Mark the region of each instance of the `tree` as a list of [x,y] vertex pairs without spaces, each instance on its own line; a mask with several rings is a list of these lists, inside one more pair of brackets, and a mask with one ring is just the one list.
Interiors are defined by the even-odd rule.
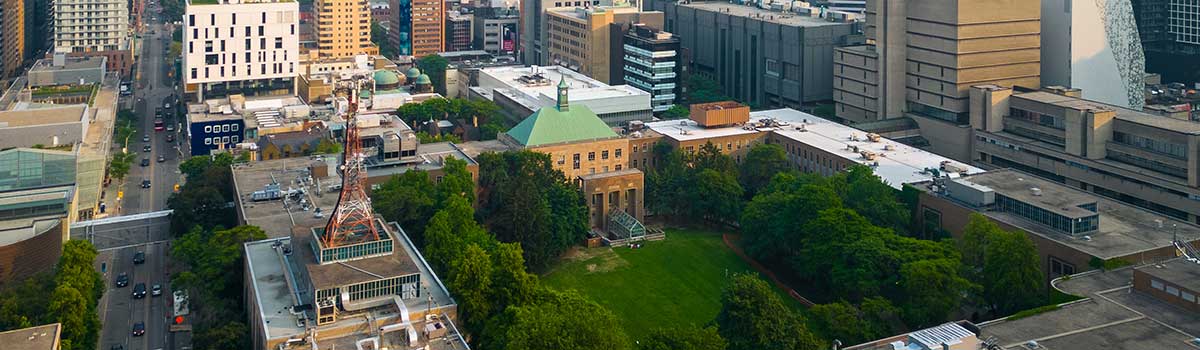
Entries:
[[956,256],[952,259],[922,260],[905,264],[900,269],[899,289],[904,301],[901,305],[902,315],[908,325],[919,328],[933,325],[945,321],[946,317],[953,311],[959,309],[963,299],[963,292],[972,290],[973,286],[969,281],[959,276],[959,266]]
[[978,282],[980,277],[979,274],[983,269],[985,261],[985,252],[990,239],[1002,231],[999,226],[982,215],[977,213],[971,213],[968,217],[968,223],[965,227],[961,238],[955,240],[957,248],[961,255],[963,264],[972,270],[968,274],[974,280]]
[[476,199],[473,176],[468,170],[466,161],[454,158],[449,158],[445,160],[443,168],[444,175],[441,180],[437,185],[437,196],[438,202],[444,205],[450,196],[458,196],[464,198],[470,203],[474,203]]
[[[414,128],[422,123],[431,120],[440,119],[443,117],[441,113],[434,109],[433,105],[425,103],[406,103],[397,108],[396,112],[403,120],[414,127]],[[437,99],[426,100],[428,101],[437,100]]]
[[193,310],[202,309],[192,320],[195,333],[204,340],[197,339],[195,347],[199,349],[217,349],[246,348],[250,342],[246,325],[237,321],[245,319],[243,274],[244,242],[267,239],[265,232],[255,226],[242,225],[233,228],[212,231],[195,226],[172,244],[171,256],[184,267],[171,280],[176,289],[188,290],[192,298]]
[[498,243],[491,251],[493,271],[492,281],[493,288],[489,299],[495,306],[494,310],[501,311],[512,305],[525,305],[531,302],[536,293],[539,282],[536,275],[530,274],[526,270],[522,249],[518,243]]
[[480,348],[503,350],[631,350],[630,342],[617,318],[611,312],[574,291],[562,292],[545,290],[536,302],[529,305],[511,306],[503,313],[491,320],[481,335]]
[[815,183],[799,184],[806,181],[799,177],[784,173],[777,175],[766,189],[760,192],[746,207],[740,221],[743,234],[742,243],[747,253],[756,258],[769,261],[789,256],[799,249],[798,244],[804,236],[803,225],[816,218],[823,210],[842,207],[840,197],[828,187]]
[[516,242],[521,244],[526,262],[531,269],[537,270],[547,266],[571,245],[582,240],[588,230],[587,211],[582,195],[576,187],[568,183],[561,171],[553,169],[549,154],[529,151],[510,152],[500,153],[484,153],[478,157],[480,172],[480,186],[483,190],[480,202],[481,218],[485,218],[489,230],[502,242]]
[[313,153],[318,154],[338,154],[342,153],[342,146],[338,143],[329,138],[322,138],[319,142]]
[[373,209],[383,217],[389,220],[395,220],[418,246],[424,246],[424,231],[429,219],[436,210],[438,202],[435,197],[435,187],[429,179],[428,173],[422,170],[410,170],[400,174],[394,175],[372,192],[371,196]]
[[751,197],[763,187],[765,187],[776,174],[790,170],[791,164],[783,147],[776,144],[761,143],[753,145],[740,166],[739,180],[747,195]]
[[430,220],[424,231],[425,245],[424,253],[430,265],[439,273],[446,274],[453,262],[459,260],[468,245],[474,243],[488,249],[494,240],[474,219],[474,210],[464,197],[451,197],[443,208],[436,212]]
[[815,332],[840,341],[845,345],[858,344],[892,335],[886,325],[876,318],[845,301],[840,301],[833,303],[816,305],[809,309],[809,316]]
[[438,55],[434,54],[419,58],[416,62],[417,67],[425,74],[429,76],[435,91],[444,96],[446,95],[445,72],[449,64],[448,60]]
[[692,74],[689,78],[686,84],[688,93],[687,96],[688,103],[693,104],[732,100],[733,99],[724,94],[720,86],[715,80],[696,74]]
[[370,24],[370,36],[371,42],[379,48],[381,56],[392,58],[397,57],[395,50],[395,46],[391,45],[388,40],[388,32],[387,28],[383,27],[379,22],[372,20]]
[[907,232],[911,215],[911,210],[899,201],[896,190],[884,182],[867,166],[856,165],[849,168],[834,179],[834,185],[842,195],[845,204],[870,220],[874,225],[889,228],[898,233]]
[[725,339],[721,337],[716,327],[701,328],[693,326],[686,326],[674,328],[663,328],[651,330],[646,340],[640,341],[637,348],[641,350],[724,350],[727,345]]
[[114,153],[110,161],[109,168],[109,175],[115,179],[122,179],[129,173],[133,159],[137,156],[133,153]]
[[998,231],[989,238],[985,251],[982,285],[984,289],[984,296],[995,310],[1000,314],[1007,315],[1021,310],[1039,305],[1045,298],[1045,278],[1040,268],[1038,254],[1033,243],[1024,233],[1017,231]]
[[687,194],[690,187],[689,170],[686,165],[685,157],[682,152],[664,141],[660,141],[654,145],[653,152],[657,166],[650,169],[646,184],[646,200],[647,210],[665,216],[672,216],[684,214],[688,204]]
[[492,314],[492,305],[488,297],[492,286],[492,280],[493,268],[491,258],[486,251],[477,244],[472,243],[467,246],[460,259],[451,262],[449,286],[455,291],[456,299],[459,303],[459,312],[465,326],[468,330],[477,331],[481,330],[485,320]]
[[735,274],[722,295],[722,307],[716,319],[720,335],[728,341],[730,350],[749,350],[753,349],[776,350],[816,350],[824,347],[821,341],[809,331],[802,316],[787,307],[766,282],[752,274]]
[[692,155],[689,160],[693,169],[698,172],[708,169],[716,171],[719,173],[737,177],[737,166],[733,158],[721,152],[720,146],[708,142],[700,147],[699,151]]
[[687,106],[681,105],[673,105],[659,117],[664,120],[681,119],[687,118],[690,116],[690,112]]
[[741,212],[743,190],[733,175],[726,173],[721,173],[713,169],[704,169],[697,174],[693,181],[694,188],[689,192],[692,204],[689,216],[696,218],[706,218],[713,221],[727,223],[735,222]]

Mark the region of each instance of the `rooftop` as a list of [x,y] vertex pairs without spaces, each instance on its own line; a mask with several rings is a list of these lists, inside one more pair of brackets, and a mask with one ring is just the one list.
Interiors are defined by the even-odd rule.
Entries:
[[758,7],[737,5],[726,2],[718,2],[697,1],[679,4],[679,6],[712,12],[722,12],[732,16],[754,18],[763,21],[775,23],[788,26],[809,27],[816,27],[845,24],[820,18],[793,13],[785,13],[764,9]]
[[188,0],[186,5],[224,5],[247,4],[274,3],[290,3],[297,2],[294,0]]
[[[680,141],[686,141],[763,132],[771,132],[860,164],[870,163],[876,175],[894,188],[899,189],[905,184],[932,180],[932,174],[925,169],[941,169],[944,164],[952,164],[968,174],[982,173],[982,169],[960,163],[939,155],[881,137],[874,141],[869,140],[867,132],[789,108],[771,110],[750,112],[750,124],[724,127],[705,128],[690,120],[674,120],[646,123],[647,127],[665,136]],[[869,162],[860,155],[864,150],[879,155]],[[949,172],[950,177],[959,177],[958,172]],[[764,119],[771,122],[763,124]]]
[[71,105],[61,105],[45,108],[19,108],[18,110],[0,111],[0,127],[15,127],[52,124],[81,122],[86,116],[85,114],[87,105],[83,104],[75,104]]
[[[402,250],[397,249],[391,254],[383,256],[342,261],[335,263],[318,264],[314,263],[304,265],[312,287],[318,290],[339,287],[387,278],[417,274],[421,272],[412,258]],[[313,235],[298,228],[292,239],[296,246],[305,248],[293,250],[295,259],[302,262],[313,262],[317,261],[313,250],[307,248],[314,245]],[[388,225],[384,224],[381,219],[377,218],[377,223],[382,241],[402,231],[388,230]],[[323,232],[324,228],[315,228],[316,232]],[[394,244],[403,244],[398,239]]]
[[1117,119],[1171,131],[1195,135],[1200,135],[1200,123],[1171,118],[1141,111],[1134,110],[1104,103],[1066,96],[1044,91],[1013,94],[1014,97],[1045,103],[1067,108],[1082,110],[1092,109],[1101,110],[1111,110],[1116,112]]
[[532,147],[620,137],[589,108],[583,105],[576,105],[564,110],[554,107],[542,107],[506,132],[509,137],[526,147]]
[[[1099,220],[1098,229],[1083,236],[1073,236],[1017,215],[999,210],[979,210],[982,214],[1102,259],[1121,257],[1144,251],[1170,246],[1176,231],[1183,241],[1200,238],[1200,227],[1158,215],[1146,210],[1085,192],[1011,169],[1002,169],[968,176],[961,178],[974,184],[985,186],[999,194],[1025,202],[1051,208],[1074,207],[1074,203],[1096,203]],[[914,186],[920,190],[928,191],[930,182]],[[1033,196],[1030,188],[1039,188],[1041,196]],[[1164,222],[1161,229],[1158,222]],[[964,203],[955,201],[961,205],[968,206]]]
[[[554,66],[544,67],[500,66],[480,69],[480,86],[471,88],[490,98],[494,94],[502,94],[532,111],[544,106],[554,106],[557,96],[556,84],[565,77],[572,96],[571,102],[576,104],[621,97],[635,97],[644,99],[644,109],[650,109],[649,101],[650,97],[649,93],[627,85],[610,86],[601,82],[563,67]],[[607,113],[596,106],[592,106],[597,113]],[[627,109],[631,106],[620,106]]]
[[1192,312],[1167,304],[1140,292],[1130,289],[1133,267],[1104,272],[1096,270],[1075,275],[1068,279],[1057,279],[1052,285],[1066,293],[1087,297],[1082,300],[1062,305],[1059,309],[1011,321],[1002,319],[979,324],[982,339],[993,338],[1001,348],[1011,350],[1028,350],[1027,343],[1036,341],[1037,349],[1052,350],[1090,350],[1099,349],[1122,350],[1167,349],[1196,349],[1200,347],[1190,342],[1200,335],[1200,319]]
[[[313,210],[318,209],[327,214],[336,205],[338,193],[330,190],[342,183],[337,171],[338,157],[322,157],[318,156],[306,158],[289,158],[261,161],[234,165],[232,171],[238,203],[239,215],[246,224],[258,226],[264,230],[269,237],[285,237],[290,235],[293,227],[309,228],[323,226],[328,220],[328,215],[315,216]],[[280,183],[281,191],[299,191],[303,188],[308,193],[304,197],[308,208],[293,199],[261,201],[253,201],[251,196],[253,192],[263,190],[265,186],[274,182]],[[325,172],[325,176],[312,176],[310,168],[318,168],[318,173]]]
[[103,56],[80,56],[78,57],[66,57],[61,66],[55,66],[52,58],[36,60],[29,72],[34,73],[44,71],[61,71],[74,70],[97,69],[106,67],[107,59]]
[[[626,5],[624,6],[601,6],[579,7],[569,8],[571,7],[553,8],[547,9],[547,15],[551,14],[561,16],[572,18],[579,20],[586,20],[588,15],[598,13],[611,12],[619,14],[630,13],[637,13],[642,11],[638,7]],[[656,11],[648,11],[651,12],[658,12]]]
[[[465,152],[465,149],[456,144],[449,142],[439,142],[441,143],[422,144],[418,147],[417,155],[421,160],[420,162],[394,165],[393,164],[383,165],[368,168],[369,173],[369,177],[389,177],[393,175],[404,173],[411,170],[420,170],[427,171],[441,169],[444,165],[444,159],[448,158],[452,158],[466,161],[468,165],[473,165],[477,164],[473,156]],[[472,144],[476,142],[468,142],[467,144]],[[498,142],[496,141],[486,141],[489,142]]]
[[1196,262],[1183,259],[1177,259],[1155,265],[1146,265],[1135,269],[1138,271],[1147,274],[1161,280],[1168,281],[1181,287],[1194,291],[1200,291],[1200,262]]
[[4,344],[6,350],[58,350],[60,341],[61,325],[58,323],[50,324],[8,331],[0,332],[0,344]]

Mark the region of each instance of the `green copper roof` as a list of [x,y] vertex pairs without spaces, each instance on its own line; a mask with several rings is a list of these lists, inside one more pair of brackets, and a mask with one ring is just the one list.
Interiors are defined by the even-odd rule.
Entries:
[[386,70],[378,70],[374,72],[373,77],[377,85],[392,85],[400,83],[399,77],[396,73]]
[[425,74],[421,74],[416,80],[415,83],[419,85],[426,85],[431,84],[431,80],[429,76]]
[[507,134],[515,140],[527,147],[533,147],[551,144],[617,137],[618,135],[593,112],[588,107],[581,105],[570,106],[569,111],[561,111],[554,107],[543,107],[509,130]]
[[414,79],[421,75],[421,71],[417,67],[413,67],[408,70],[407,71],[405,75],[406,75],[408,79]]

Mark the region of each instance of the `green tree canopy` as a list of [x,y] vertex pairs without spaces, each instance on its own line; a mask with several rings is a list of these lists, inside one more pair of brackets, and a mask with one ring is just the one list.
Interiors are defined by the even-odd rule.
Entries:
[[435,91],[444,96],[446,95],[446,90],[445,73],[449,63],[446,59],[438,55],[434,54],[419,58],[415,63],[422,73],[429,76]]
[[776,144],[759,143],[752,146],[745,159],[741,164],[739,171],[739,180],[747,195],[752,196],[768,184],[776,174],[791,170],[791,164],[783,147]]
[[990,237],[985,252],[985,261],[982,273],[983,279],[980,284],[984,287],[984,296],[998,313],[1004,315],[1015,313],[1022,310],[1040,305],[1045,299],[1045,278],[1040,268],[1038,253],[1033,243],[1022,231],[1000,231]]
[[410,170],[400,174],[394,175],[371,193],[372,205],[375,212],[388,220],[395,220],[418,246],[424,246],[424,231],[429,219],[435,211],[438,203],[434,186],[430,180],[428,173],[422,170]]
[[534,270],[545,268],[571,245],[583,240],[588,229],[587,209],[582,195],[574,185],[568,183],[561,172],[552,168],[549,154],[530,151],[510,152],[500,153],[484,153],[477,158],[480,165],[480,185],[486,194],[481,201],[482,218],[486,218],[487,227],[501,242],[517,242],[522,246],[526,263]]
[[482,349],[513,350],[631,350],[630,340],[615,315],[606,309],[573,291],[561,292],[547,290],[543,292],[536,302],[522,306],[511,306],[491,321],[483,332]]
[[674,328],[662,328],[652,330],[645,340],[641,340],[637,345],[637,350],[726,350],[727,343],[721,336],[716,327],[701,328],[693,326],[683,326]]
[[825,348],[822,343],[807,327],[804,318],[786,306],[766,282],[752,274],[737,274],[732,277],[729,285],[722,294],[722,307],[716,319],[720,335],[728,341],[728,350],[816,350]]

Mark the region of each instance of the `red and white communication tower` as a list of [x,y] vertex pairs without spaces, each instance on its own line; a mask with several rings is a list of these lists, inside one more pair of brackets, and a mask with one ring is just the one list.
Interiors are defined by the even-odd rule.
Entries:
[[364,164],[364,156],[359,138],[356,116],[357,112],[358,88],[356,87],[351,91],[349,104],[346,114],[346,127],[344,151],[344,160],[341,166],[342,174],[342,186],[337,203],[321,237],[324,247],[336,247],[348,241],[373,241],[379,238],[369,198],[365,190],[367,173]]

